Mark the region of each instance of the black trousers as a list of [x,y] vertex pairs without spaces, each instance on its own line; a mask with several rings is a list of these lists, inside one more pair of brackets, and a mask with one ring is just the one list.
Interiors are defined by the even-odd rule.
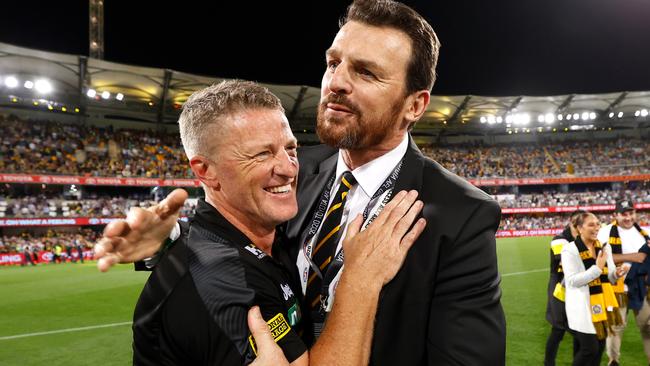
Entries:
[[572,334],[577,345],[577,350],[574,346],[574,355],[573,366],[599,366],[605,346],[605,339],[599,340],[595,334],[587,334],[571,330],[569,331]]
[[[567,330],[562,328],[552,327],[546,345],[544,362],[544,366],[554,366],[557,364],[555,362],[560,343],[562,340]],[[574,356],[577,353],[578,345],[577,339],[573,338],[573,352]]]

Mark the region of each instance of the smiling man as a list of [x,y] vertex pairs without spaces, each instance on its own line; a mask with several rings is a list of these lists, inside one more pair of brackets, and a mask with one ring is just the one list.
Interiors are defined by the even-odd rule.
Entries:
[[[644,246],[650,239],[647,234],[636,221],[637,217],[633,202],[625,199],[616,201],[613,223],[603,226],[598,233],[598,240],[602,243],[611,244],[614,261],[618,263],[628,260],[634,260],[630,255],[636,255]],[[618,284],[614,287],[619,305],[619,309],[622,319],[622,324],[612,326],[612,331],[607,334],[606,349],[609,360],[608,365],[619,366],[621,341],[627,322],[628,304],[633,305],[628,300],[628,288],[620,279]],[[640,307],[634,310],[635,318],[640,331],[644,350],[650,364],[650,305],[645,295]]]
[[[158,263],[143,290],[135,310],[133,329],[134,365],[238,365],[251,363],[256,355],[256,345],[247,328],[247,312],[252,305],[258,306],[274,340],[292,365],[331,364],[333,353],[317,353],[310,359],[300,335],[303,329],[299,287],[295,283],[295,270],[276,226],[296,216],[297,142],[291,131],[279,99],[259,84],[234,80],[214,85],[193,94],[185,104],[179,121],[181,138],[193,172],[201,182],[206,197],[198,202],[195,216],[191,219],[185,233]],[[347,237],[349,269],[340,283],[343,298],[334,310],[335,314],[321,341],[348,355],[367,358],[370,346],[357,330],[371,327],[381,287],[394,276],[411,244],[424,227],[423,219],[407,234],[422,205],[415,201],[416,192],[398,194],[371,228],[358,235],[360,221],[352,225]],[[358,358],[353,358],[349,365],[359,364]]]
[[[435,72],[440,44],[430,24],[411,8],[392,0],[356,0],[350,5],[332,45],[326,52],[326,68],[322,81],[316,131],[325,145],[302,148],[299,154],[301,168],[297,186],[298,214],[284,226],[291,258],[298,268],[298,280],[304,296],[303,311],[308,329],[303,338],[308,345],[318,339],[311,349],[311,354],[336,354],[338,363],[384,365],[505,365],[505,318],[500,301],[501,294],[496,252],[495,234],[500,218],[499,206],[490,196],[422,155],[409,133],[426,111],[436,77]],[[341,299],[344,280],[354,261],[345,245],[345,236],[356,216],[362,216],[365,225],[373,221],[375,214],[390,206],[402,190],[417,190],[425,205],[421,213],[428,223],[406,258],[402,269],[382,290],[376,314],[370,315],[369,327],[349,327],[363,334],[364,346],[372,350],[369,359],[355,363],[327,335],[328,328],[339,320],[335,304],[346,304]],[[177,210],[178,203],[151,209],[156,215],[134,215],[129,227],[108,227],[98,266],[105,271],[112,263],[133,261],[154,253],[169,231],[157,230],[157,223],[169,223],[167,212]],[[345,203],[332,199],[341,191],[346,191]],[[335,223],[323,219],[331,212],[338,212]]]

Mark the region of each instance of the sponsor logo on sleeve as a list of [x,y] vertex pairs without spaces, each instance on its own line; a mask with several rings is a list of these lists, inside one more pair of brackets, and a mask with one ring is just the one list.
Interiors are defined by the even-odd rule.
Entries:
[[[268,326],[270,331],[273,338],[276,343],[289,333],[291,327],[287,321],[282,313],[279,313],[271,319],[267,321]],[[255,355],[257,356],[257,347],[255,341],[251,335],[249,335],[248,339],[252,349]]]

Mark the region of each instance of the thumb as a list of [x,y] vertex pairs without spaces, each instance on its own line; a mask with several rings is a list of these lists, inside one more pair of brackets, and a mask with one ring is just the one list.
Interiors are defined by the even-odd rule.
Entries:
[[185,202],[188,197],[188,193],[184,190],[179,188],[173,191],[164,199],[157,205],[157,212],[161,219],[163,220],[172,215],[176,214],[183,206]]
[[348,240],[354,238],[360,231],[363,221],[363,216],[360,214],[358,214],[353,221],[348,224],[347,232],[346,233],[346,239]]
[[248,325],[252,335],[257,345],[257,354],[259,355],[264,349],[268,349],[276,346],[273,338],[270,332],[268,325],[264,320],[261,314],[260,310],[258,306],[254,306],[249,310],[248,315]]

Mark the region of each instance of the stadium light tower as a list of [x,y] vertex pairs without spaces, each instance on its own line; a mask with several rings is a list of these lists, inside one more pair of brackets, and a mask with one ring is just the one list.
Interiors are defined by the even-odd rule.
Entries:
[[97,59],[103,59],[104,53],[104,8],[103,10],[104,0],[89,0],[89,57]]

